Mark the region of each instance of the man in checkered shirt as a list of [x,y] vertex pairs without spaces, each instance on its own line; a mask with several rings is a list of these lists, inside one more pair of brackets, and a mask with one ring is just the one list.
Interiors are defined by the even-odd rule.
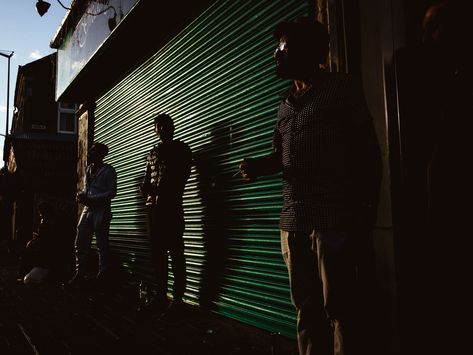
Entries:
[[257,158],[246,158],[240,164],[240,173],[245,180],[251,181],[260,176],[282,172],[283,184],[283,207],[280,220],[282,254],[288,269],[292,302],[296,306],[299,354],[367,354],[368,350],[360,335],[363,328],[361,320],[367,318],[368,310],[362,307],[361,277],[371,250],[371,234],[376,215],[381,172],[380,150],[370,114],[367,108],[360,82],[347,74],[326,72],[318,66],[327,59],[329,38],[326,28],[321,23],[302,18],[289,22],[283,22],[276,27],[274,34],[279,43],[274,54],[277,76],[293,80],[293,86],[285,93],[278,112],[278,118],[273,137],[273,150],[269,155]]

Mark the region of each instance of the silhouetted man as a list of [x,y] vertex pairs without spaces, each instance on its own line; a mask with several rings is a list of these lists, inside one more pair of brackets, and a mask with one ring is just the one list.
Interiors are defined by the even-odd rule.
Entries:
[[[411,166],[422,167],[423,191],[427,196],[427,223],[422,224],[422,231],[410,235],[407,244],[411,258],[410,266],[400,280],[400,291],[407,309],[400,308],[401,316],[408,329],[408,340],[405,345],[408,354],[429,353],[458,354],[469,351],[469,328],[462,325],[469,316],[470,305],[469,284],[471,265],[470,248],[465,244],[470,235],[471,203],[473,196],[471,182],[473,178],[469,164],[473,152],[471,140],[473,110],[471,102],[473,97],[473,58],[471,48],[473,3],[466,0],[435,2],[425,13],[423,24],[423,42],[419,49],[421,56],[421,70],[413,70],[414,74],[406,78],[406,93],[399,92],[400,103],[415,95],[404,120],[412,120],[417,123],[418,130],[410,134],[411,142],[421,148],[423,154],[411,162]],[[410,206],[418,191],[407,195],[406,205]],[[413,223],[419,212],[412,209]],[[416,92],[407,90],[412,87],[417,88]],[[413,61],[407,57],[407,66]],[[415,71],[420,71],[424,75],[419,75]]]
[[110,281],[110,275],[109,228],[112,217],[111,206],[111,201],[116,194],[116,173],[114,168],[110,165],[102,161],[108,153],[108,147],[101,143],[96,142],[90,148],[87,156],[88,164],[84,178],[84,190],[77,192],[76,201],[84,206],[77,228],[77,232],[75,242],[76,272],[73,278],[69,282],[69,286],[83,286],[87,272],[88,257],[92,238],[95,233],[99,257],[98,273],[96,276],[98,281]]
[[57,225],[57,218],[55,208],[50,204],[44,201],[39,204],[38,209],[40,220],[37,230],[34,232],[31,240],[29,240],[22,255],[19,270],[18,279],[24,279],[24,283],[39,283],[48,280],[54,280],[57,274],[59,268],[63,267],[63,265],[58,265],[58,261],[57,246],[59,241],[58,237],[64,237],[59,235],[60,231]]
[[[140,187],[141,192],[146,198],[146,204],[148,219],[148,233],[152,249],[152,261],[155,269],[157,280],[157,294],[147,308],[160,314],[164,311],[176,311],[182,308],[183,303],[182,298],[184,294],[186,285],[186,275],[183,238],[184,228],[183,202],[182,198],[186,182],[190,174],[192,158],[191,150],[186,143],[173,139],[174,131],[174,124],[172,118],[166,114],[161,114],[154,118],[154,128],[160,142],[152,148],[147,157],[145,178]],[[168,270],[168,254],[170,255],[174,281],[173,288],[173,300],[168,309],[167,292]]]
[[283,207],[280,220],[282,253],[288,269],[292,300],[297,310],[297,334],[300,354],[366,354],[366,344],[361,344],[360,336],[364,309],[360,305],[360,269],[362,256],[369,255],[372,229],[375,219],[381,171],[379,148],[371,117],[365,103],[361,86],[357,81],[345,74],[326,72],[318,67],[326,61],[329,39],[327,30],[321,23],[303,18],[279,24],[274,32],[278,45],[275,52],[276,74],[283,79],[293,79],[293,85],[285,94],[278,111],[278,118],[273,137],[273,151],[265,157],[244,159],[240,166],[242,177],[249,181],[259,176],[282,172],[283,184]]

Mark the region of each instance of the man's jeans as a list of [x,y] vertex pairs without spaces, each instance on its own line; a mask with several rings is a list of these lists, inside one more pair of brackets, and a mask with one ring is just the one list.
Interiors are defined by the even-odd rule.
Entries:
[[76,271],[78,275],[85,275],[87,271],[87,265],[89,252],[92,239],[95,232],[96,241],[99,254],[99,274],[105,272],[109,265],[109,226],[112,218],[112,214],[109,208],[99,208],[95,209],[85,209],[81,215],[77,228],[77,233],[75,241],[76,267]]
[[186,287],[186,267],[184,251],[184,242],[183,238],[184,228],[184,219],[181,211],[165,206],[160,206],[153,205],[147,207],[147,220],[148,234],[151,246],[152,255],[152,262],[155,269],[157,283],[156,300],[166,300],[168,277],[168,254],[171,258],[171,265],[173,276],[173,287],[172,291],[174,300],[179,300],[183,297]]
[[291,232],[281,231],[281,249],[288,270],[292,302],[295,306],[297,311],[297,327],[299,351],[300,355],[308,355],[312,354],[321,355],[346,355],[359,354],[358,333],[359,328],[357,312],[363,312],[358,305],[359,295],[359,290],[357,286],[357,236],[346,232]]

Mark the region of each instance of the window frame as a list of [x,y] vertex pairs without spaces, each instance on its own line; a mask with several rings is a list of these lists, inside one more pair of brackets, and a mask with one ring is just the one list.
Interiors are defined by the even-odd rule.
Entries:
[[[74,104],[60,102],[58,103],[57,118],[57,132],[63,134],[76,134],[77,132],[77,124],[75,114],[76,114],[78,105]],[[69,114],[73,114],[74,116],[74,128],[72,131],[68,130],[61,130],[61,115],[62,113]],[[74,106],[72,108],[68,107],[64,107],[63,105],[70,105]]]

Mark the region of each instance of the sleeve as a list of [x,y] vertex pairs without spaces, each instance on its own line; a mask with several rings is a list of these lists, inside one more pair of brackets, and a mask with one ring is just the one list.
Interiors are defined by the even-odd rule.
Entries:
[[145,173],[142,181],[140,185],[140,190],[142,195],[145,196],[149,195],[151,187],[151,173],[150,156],[151,152],[147,155],[146,159],[145,170],[144,168]]
[[85,170],[85,173],[83,177],[83,187],[80,193],[86,193],[88,185],[88,177],[90,169],[90,165],[88,165]]

